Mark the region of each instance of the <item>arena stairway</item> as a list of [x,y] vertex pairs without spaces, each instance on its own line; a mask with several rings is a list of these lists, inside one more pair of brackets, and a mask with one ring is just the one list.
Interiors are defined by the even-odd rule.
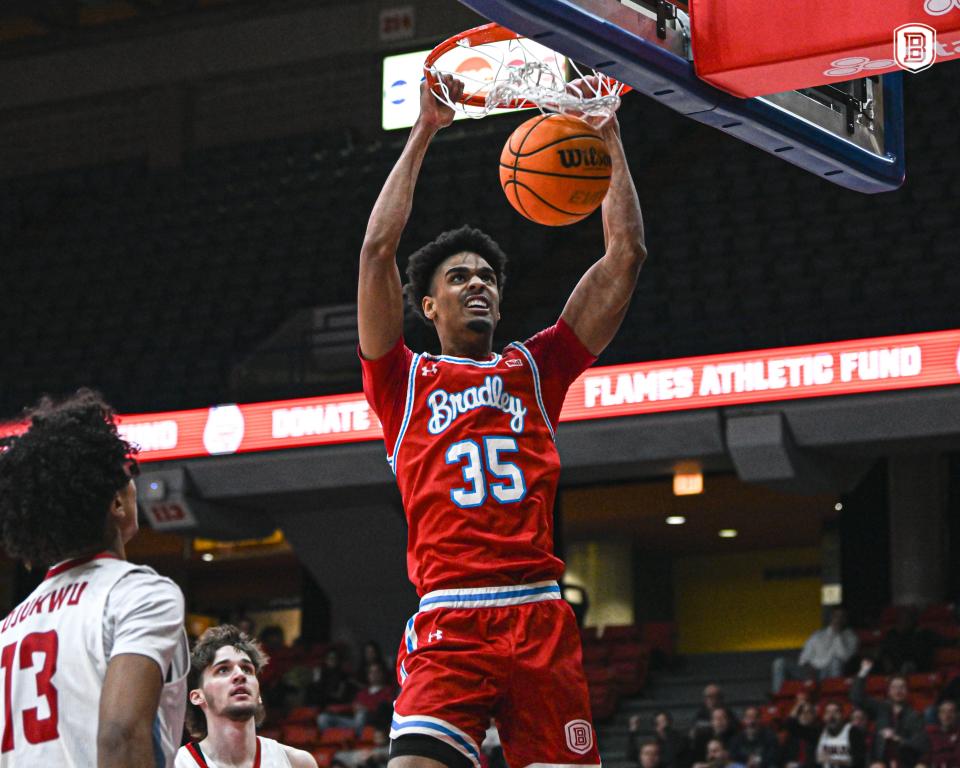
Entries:
[[623,700],[614,719],[599,727],[598,739],[604,768],[636,768],[628,759],[629,735],[628,723],[631,717],[638,714],[641,718],[641,735],[652,737],[654,715],[665,708],[673,715],[675,728],[686,731],[701,703],[703,687],[710,683],[717,683],[723,688],[726,704],[739,716],[745,707],[752,704],[763,705],[769,698],[771,666],[777,656],[795,657],[798,650],[690,655],[678,658],[671,671],[660,671],[652,674],[643,695]]

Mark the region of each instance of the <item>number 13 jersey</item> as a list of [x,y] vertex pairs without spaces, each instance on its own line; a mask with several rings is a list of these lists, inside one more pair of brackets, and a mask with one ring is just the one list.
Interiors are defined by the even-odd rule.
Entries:
[[54,566],[34,592],[0,623],[0,672],[2,676],[0,768],[39,766],[87,767],[97,765],[98,712],[105,674],[112,656],[131,653],[154,659],[164,679],[158,710],[152,724],[154,764],[158,768],[172,765],[180,741],[186,701],[186,676],[189,666],[189,651],[184,626],[184,599],[177,585],[146,566],[134,565],[106,552],[98,556],[69,561]]
[[523,343],[516,342],[484,361],[440,355],[415,354],[400,340],[387,354],[373,361],[362,358],[365,395],[382,423],[389,464],[396,475],[409,527],[407,553],[408,575],[421,595],[442,588],[513,585],[560,578],[564,565],[553,553],[553,509],[560,467],[553,434],[568,387],[596,359],[562,320]]

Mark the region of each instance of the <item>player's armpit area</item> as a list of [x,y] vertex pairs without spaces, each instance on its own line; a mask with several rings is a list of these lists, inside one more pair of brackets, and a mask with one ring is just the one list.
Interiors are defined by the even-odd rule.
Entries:
[[100,700],[97,744],[98,768],[136,768],[154,764],[155,759],[152,735],[153,722],[156,717],[163,684],[163,672],[152,658],[136,654],[118,654],[109,661]]

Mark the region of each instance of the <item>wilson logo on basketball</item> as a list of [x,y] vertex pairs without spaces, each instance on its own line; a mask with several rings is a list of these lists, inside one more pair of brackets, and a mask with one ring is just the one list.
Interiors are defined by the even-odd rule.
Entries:
[[557,152],[562,166],[567,169],[583,167],[586,168],[611,168],[612,162],[609,154],[597,151],[593,146],[586,150],[577,148],[569,149],[558,149]]

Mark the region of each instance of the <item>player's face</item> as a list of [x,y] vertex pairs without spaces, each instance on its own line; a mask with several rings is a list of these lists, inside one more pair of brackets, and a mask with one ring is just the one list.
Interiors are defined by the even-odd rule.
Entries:
[[202,709],[209,719],[211,715],[239,721],[247,720],[256,716],[260,703],[260,692],[255,667],[247,654],[231,646],[225,646],[218,649],[213,661],[202,674],[202,690],[191,692],[191,701],[196,693],[202,694],[195,703]]
[[425,315],[435,323],[438,329],[454,333],[464,328],[480,333],[491,333],[500,319],[499,304],[499,292],[496,273],[489,263],[477,254],[465,252],[450,257],[440,264],[434,274],[430,296],[425,297],[423,305]]

